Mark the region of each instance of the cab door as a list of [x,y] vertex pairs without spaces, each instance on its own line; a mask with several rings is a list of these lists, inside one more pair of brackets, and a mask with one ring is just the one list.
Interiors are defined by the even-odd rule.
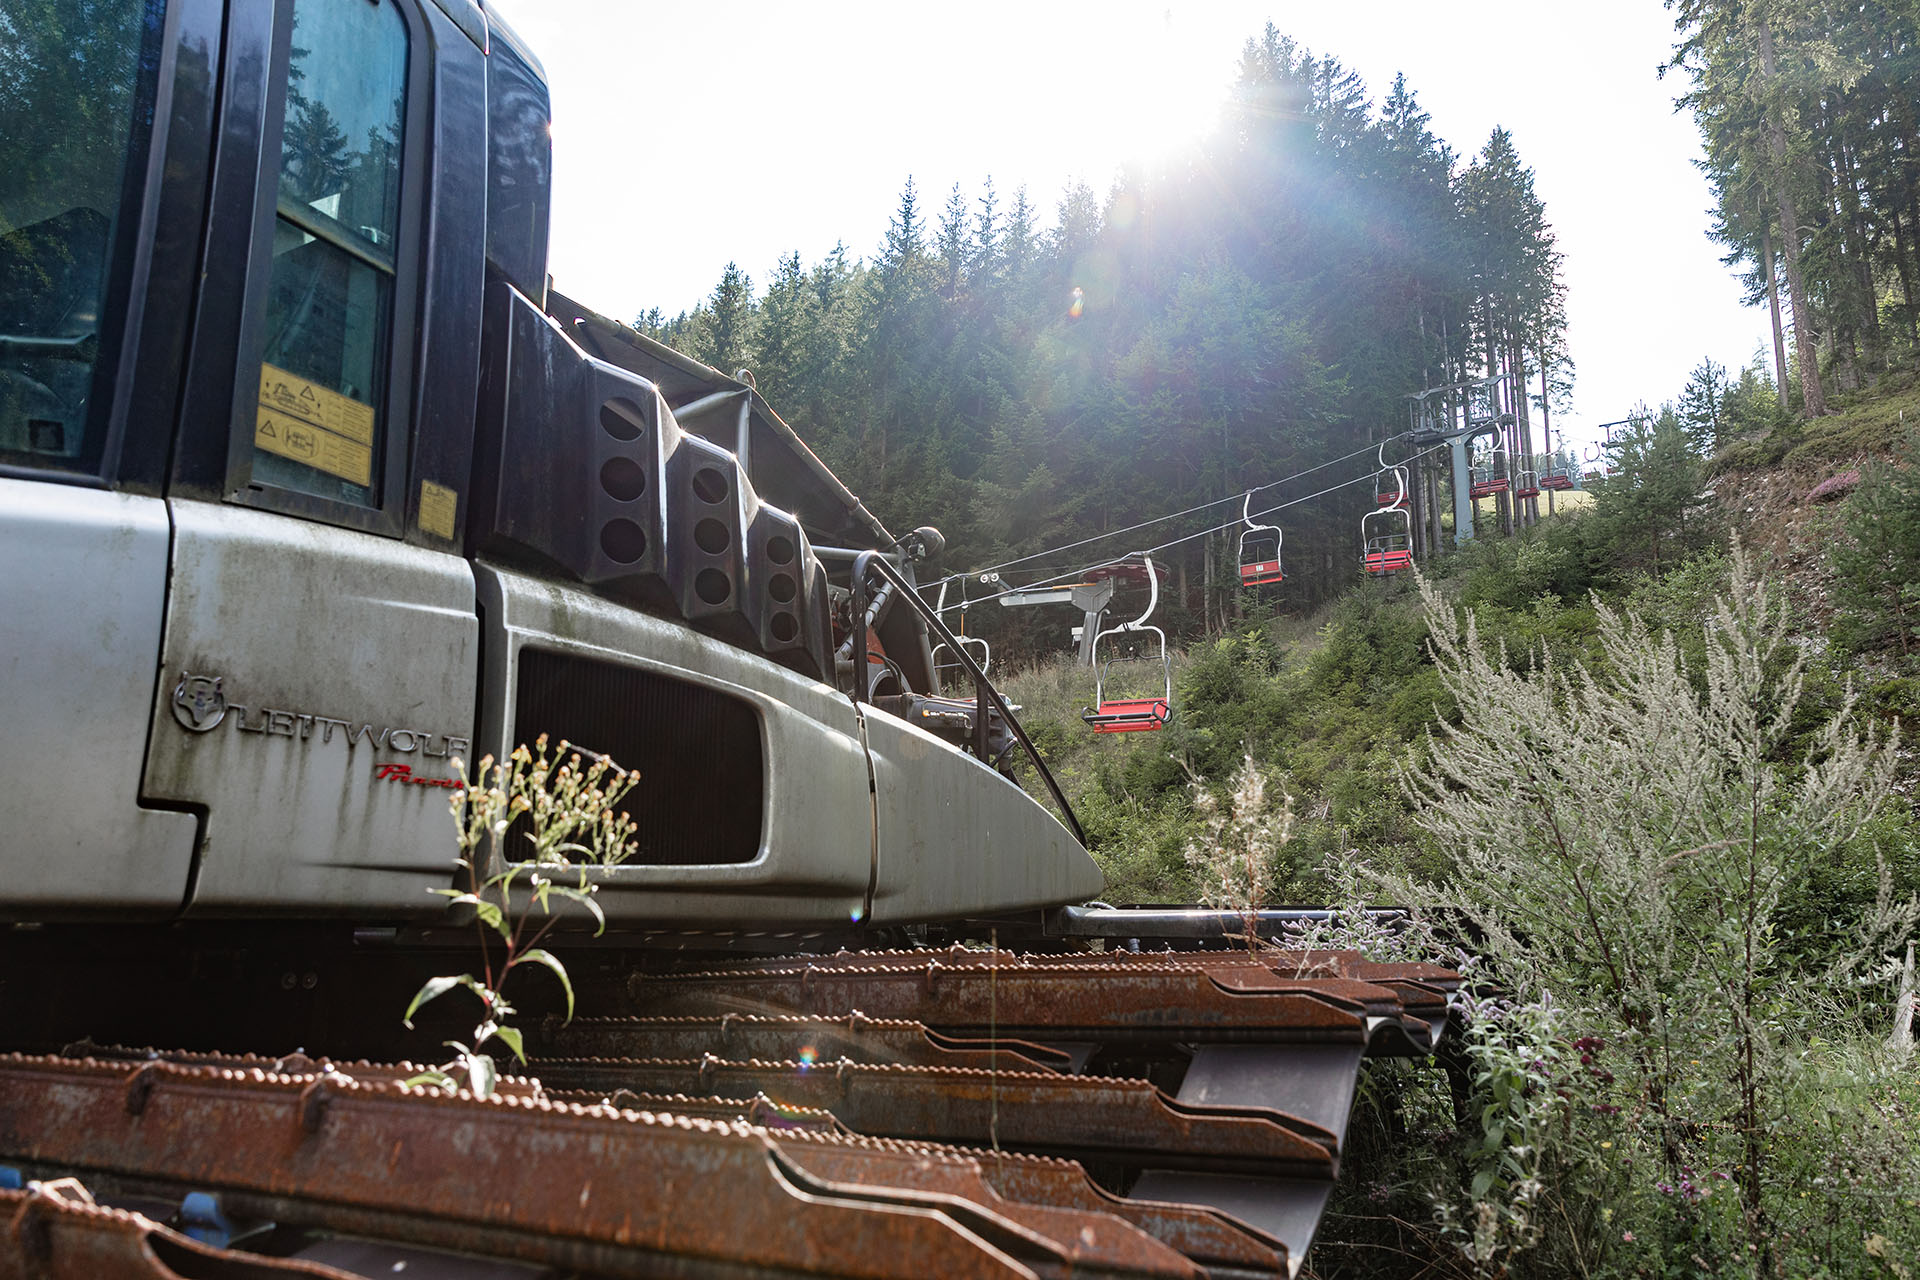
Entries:
[[145,799],[205,814],[189,914],[354,914],[362,918],[432,912],[441,902],[426,890],[448,882],[453,844],[448,802],[456,765],[473,739],[479,659],[474,582],[459,539],[476,386],[482,235],[457,219],[484,209],[484,66],[481,51],[433,5],[407,0],[283,0],[231,7],[205,256],[167,506],[173,533],[165,625],[144,780]]
[[161,173],[190,177],[205,146],[204,96],[182,51],[218,37],[218,17],[196,0],[107,0],[6,6],[0,89],[0,859],[6,867],[0,918],[29,921],[96,915],[163,917],[178,910],[189,879],[198,830],[193,812],[140,803],[139,786],[162,626],[170,531],[153,457],[164,458],[172,418],[153,424],[140,409],[164,398],[178,363],[163,351],[168,325],[141,326],[141,300],[184,264],[155,250],[165,237]]

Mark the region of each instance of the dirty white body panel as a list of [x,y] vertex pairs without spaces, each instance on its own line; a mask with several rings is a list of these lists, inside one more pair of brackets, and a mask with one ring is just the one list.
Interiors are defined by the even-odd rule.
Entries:
[[875,797],[880,862],[872,909],[874,923],[918,922],[1084,901],[1101,893],[1105,879],[1090,856],[1057,820],[1016,785],[971,755],[963,754],[919,728],[875,708],[863,707],[876,784]]
[[467,754],[473,730],[479,656],[472,569],[462,557],[423,550],[394,540],[235,506],[174,500],[175,543],[159,689],[154,701],[145,797],[206,808],[206,826],[191,914],[425,914],[441,909],[426,889],[451,882],[454,835],[446,787],[413,782],[450,780],[450,758]]
[[[874,869],[872,809],[866,760],[853,703],[834,689],[678,624],[625,608],[583,591],[534,579],[484,563],[474,566],[488,629],[486,640],[488,705],[483,718],[483,749],[499,755],[519,741],[510,720],[519,654],[529,646],[652,671],[720,691],[749,703],[759,718],[766,778],[760,850],[750,862],[722,865],[623,865],[594,871],[601,906],[611,921],[635,924],[706,927],[848,923],[863,914]],[[699,725],[667,725],[661,732],[699,733]]]
[[8,916],[33,919],[82,911],[167,916],[178,910],[187,888],[198,823],[190,812],[146,809],[136,803],[155,686],[167,577],[170,525],[161,500],[85,488],[0,478],[0,649],[0,838],[6,852]]

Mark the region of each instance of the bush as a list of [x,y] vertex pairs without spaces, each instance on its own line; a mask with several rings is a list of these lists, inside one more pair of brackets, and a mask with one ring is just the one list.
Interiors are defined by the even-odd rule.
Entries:
[[[1806,674],[1781,602],[1735,553],[1729,587],[1702,623],[1698,682],[1671,635],[1654,635],[1635,613],[1597,608],[1604,671],[1542,663],[1517,671],[1490,652],[1470,614],[1464,626],[1429,588],[1424,595],[1441,677],[1459,701],[1459,716],[1403,775],[1420,824],[1455,856],[1451,874],[1437,880],[1381,875],[1388,897],[1426,906],[1456,936],[1469,936],[1512,1009],[1557,1009],[1553,1042],[1513,1071],[1512,1036],[1476,1046],[1468,1147],[1487,1176],[1440,1200],[1441,1219],[1478,1267],[1532,1274],[1881,1274],[1875,1257],[1920,1257],[1920,1166],[1909,1131],[1881,1114],[1914,1101],[1900,1053],[1886,1047],[1897,959],[1920,909],[1895,899],[1891,867],[1878,865],[1871,884],[1831,885],[1827,868],[1855,865],[1877,837],[1911,842],[1901,823],[1879,828],[1893,768],[1884,741],[1859,731],[1850,694],[1798,752],[1788,752]],[[1818,947],[1799,951],[1791,941],[1815,902],[1833,914]],[[1515,1090],[1547,1107],[1555,1123],[1507,1124]],[[1545,1016],[1532,1016],[1519,1043],[1540,1041]]]
[[1828,561],[1835,576],[1835,596],[1843,609],[1834,626],[1835,639],[1855,653],[1894,644],[1902,656],[1910,654],[1920,630],[1920,435],[1910,436],[1893,463],[1876,462],[1866,466],[1861,482],[1841,509],[1840,536],[1833,544]]

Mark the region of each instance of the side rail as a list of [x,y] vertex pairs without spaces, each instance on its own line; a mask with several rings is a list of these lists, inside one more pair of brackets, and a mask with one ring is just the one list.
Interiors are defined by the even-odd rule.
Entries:
[[1085,848],[1086,837],[1072,807],[1004,698],[930,605],[925,602],[898,569],[878,551],[866,550],[854,559],[851,573],[854,628],[854,665],[853,698],[858,703],[868,699],[864,678],[869,654],[868,572],[875,571],[892,586],[895,599],[906,602],[917,612],[940,642],[950,649],[975,686],[975,709],[973,730],[975,753],[984,762],[988,760],[989,724],[986,709],[989,701],[1005,722],[1050,793],[1075,839]]

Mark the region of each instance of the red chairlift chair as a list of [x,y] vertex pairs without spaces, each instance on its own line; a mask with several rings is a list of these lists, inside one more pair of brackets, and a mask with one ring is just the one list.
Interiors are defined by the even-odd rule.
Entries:
[[[1088,578],[1108,576],[1127,582],[1138,582],[1143,576],[1150,590],[1146,608],[1136,620],[1097,632],[1089,655],[1097,673],[1094,706],[1083,710],[1082,719],[1097,733],[1156,731],[1163,727],[1171,715],[1171,668],[1163,630],[1147,623],[1158,602],[1158,577],[1149,556],[1142,554],[1138,563],[1130,559],[1089,571]],[[1099,650],[1102,640],[1131,635],[1153,638],[1162,674],[1162,694],[1157,697],[1109,697],[1108,672],[1115,661],[1146,661],[1145,657],[1126,659],[1109,658],[1104,666],[1099,661]]]
[[1239,574],[1244,587],[1255,587],[1280,584],[1284,579],[1281,558],[1283,532],[1277,525],[1255,525],[1250,516],[1251,490],[1243,499],[1243,521],[1246,525],[1239,542]]
[[1510,486],[1506,463],[1506,452],[1504,448],[1495,447],[1480,454],[1483,461],[1477,462],[1471,469],[1470,495],[1474,500],[1507,492]]
[[1406,501],[1406,474],[1403,466],[1392,469],[1398,489],[1396,500],[1392,505],[1380,507],[1361,516],[1361,529],[1363,544],[1363,566],[1369,574],[1384,575],[1404,570],[1412,566],[1411,533],[1411,514]]

